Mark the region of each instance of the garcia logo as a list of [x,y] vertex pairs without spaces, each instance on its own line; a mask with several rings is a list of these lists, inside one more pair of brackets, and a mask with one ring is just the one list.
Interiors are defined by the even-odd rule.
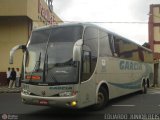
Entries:
[[119,65],[121,70],[142,70],[142,64],[136,62],[126,61],[120,61]]

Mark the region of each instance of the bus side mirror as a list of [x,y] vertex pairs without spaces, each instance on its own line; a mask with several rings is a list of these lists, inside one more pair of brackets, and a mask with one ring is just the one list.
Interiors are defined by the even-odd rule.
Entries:
[[74,43],[73,52],[73,61],[81,61],[81,54],[82,46],[83,42],[81,38],[80,40],[76,41],[75,45]]
[[11,49],[10,52],[9,63],[12,64],[13,64],[13,56],[16,51],[16,50],[21,49],[24,51],[22,52],[26,51],[26,45],[17,45]]

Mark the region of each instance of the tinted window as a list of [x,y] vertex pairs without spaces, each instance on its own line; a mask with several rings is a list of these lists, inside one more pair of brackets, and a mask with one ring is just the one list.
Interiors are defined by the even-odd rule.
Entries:
[[49,35],[51,31],[50,29],[46,29],[42,30],[34,31],[33,32],[31,36],[30,44],[34,44],[38,43],[38,44],[42,43],[46,43],[49,37]]
[[[34,70],[39,68],[39,71],[42,71],[43,69],[44,64],[45,52],[46,47],[50,32],[50,29],[42,29],[44,30],[33,31],[31,38],[28,44],[28,54],[27,59],[28,63],[27,61],[28,64],[25,65],[27,65],[26,68],[26,72],[29,73],[34,71],[36,71]],[[39,65],[37,68],[36,66],[39,64]],[[39,62],[41,63],[38,63]]]
[[47,64],[46,62],[47,66],[48,72],[46,79],[46,82],[49,82],[57,84],[76,83],[78,82],[78,67],[74,65],[73,58],[72,60],[73,54],[73,48],[76,41],[82,38],[82,27],[80,26],[67,26],[63,27],[57,27],[52,29],[52,32],[49,41],[47,52],[47,60],[46,58]]
[[26,67],[26,73],[30,75],[38,74],[42,76],[40,81],[33,81],[36,82],[44,82],[57,84],[76,83],[78,82],[78,66],[76,62],[73,62],[73,47],[76,41],[80,39],[82,39],[82,35],[83,27],[81,26],[75,25],[71,25],[73,26],[53,27],[48,29],[44,29],[33,31],[31,38],[31,39],[28,44],[28,56],[26,53],[27,58]]
[[125,59],[137,61],[146,62],[153,62],[153,54],[150,52],[146,50],[134,43],[123,38],[112,34],[108,34],[109,42],[110,44],[110,48],[112,52],[112,55],[116,57],[120,57],[121,59]]
[[114,44],[115,46],[114,41],[114,36],[112,34],[108,34],[109,42],[110,48],[112,55],[113,57],[114,55],[115,51],[115,47]]
[[100,30],[99,33],[99,55],[100,57],[104,57],[108,55],[112,55],[112,50],[111,49],[109,40],[107,32]]
[[[140,61],[139,51],[139,47],[135,44],[132,43],[125,40],[122,40],[122,38],[116,37],[115,42],[115,51],[118,57],[131,60]],[[141,56],[143,56],[142,54]]]
[[84,45],[88,46],[91,50],[91,53],[93,58],[97,58],[98,50],[98,29],[97,29],[93,27],[89,27],[87,28],[86,29],[84,35]]
[[50,42],[74,42],[82,38],[82,33],[83,27],[79,26],[67,26],[69,27],[65,27],[53,28],[52,30],[51,39],[50,37]]

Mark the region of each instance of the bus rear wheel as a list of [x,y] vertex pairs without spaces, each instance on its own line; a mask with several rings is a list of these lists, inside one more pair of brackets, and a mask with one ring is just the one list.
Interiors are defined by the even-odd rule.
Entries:
[[147,93],[147,83],[144,79],[142,87],[142,93],[145,94]]
[[147,78],[147,88],[151,87],[150,86],[149,80]]

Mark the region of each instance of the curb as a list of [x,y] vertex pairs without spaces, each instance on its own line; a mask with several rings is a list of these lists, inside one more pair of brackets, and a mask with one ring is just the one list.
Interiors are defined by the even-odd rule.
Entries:
[[5,88],[0,88],[0,93],[20,93],[21,92],[21,88],[13,88],[15,89],[11,88],[7,88],[3,87]]
[[153,89],[160,90],[160,87],[151,87],[148,89]]

